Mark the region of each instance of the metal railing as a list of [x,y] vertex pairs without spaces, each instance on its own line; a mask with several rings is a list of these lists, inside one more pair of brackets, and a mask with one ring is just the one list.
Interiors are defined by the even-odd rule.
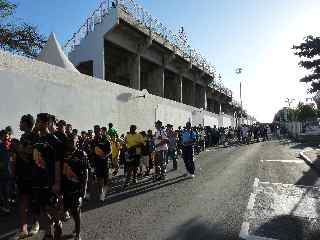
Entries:
[[[215,78],[216,71],[214,66],[206,60],[199,51],[191,48],[186,39],[182,37],[180,33],[175,33],[153,16],[141,6],[137,4],[135,0],[104,0],[100,5],[92,14],[80,28],[66,44],[65,43],[64,49],[67,53],[72,51],[75,47],[80,44],[81,40],[87,36],[90,32],[94,31],[96,25],[102,22],[104,16],[109,13],[110,8],[118,7],[132,17],[136,22],[138,24],[148,29],[153,33],[163,38],[175,48],[179,50],[184,58],[189,60],[194,65],[206,72],[213,78]],[[232,92],[228,89],[221,83],[214,84],[213,88],[218,91],[232,97]]]

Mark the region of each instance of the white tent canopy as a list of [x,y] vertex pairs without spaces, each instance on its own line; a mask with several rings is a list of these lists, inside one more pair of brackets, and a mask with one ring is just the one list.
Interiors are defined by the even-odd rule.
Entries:
[[37,58],[37,60],[48,63],[49,64],[58,66],[71,71],[78,72],[78,71],[70,61],[64,53],[61,47],[56,38],[54,33],[51,33],[45,47],[42,50]]

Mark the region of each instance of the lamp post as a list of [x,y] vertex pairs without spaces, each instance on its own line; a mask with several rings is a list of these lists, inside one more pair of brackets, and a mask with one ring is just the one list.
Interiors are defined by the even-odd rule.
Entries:
[[235,127],[238,127],[238,119],[236,118],[238,118],[236,110],[233,115],[233,116],[235,120]]
[[[241,114],[240,116],[241,120],[241,124],[243,124],[243,115],[242,113],[243,109],[242,94],[242,83],[240,78],[240,98],[241,110]],[[240,67],[236,69],[236,74],[238,74],[238,75],[242,74],[243,68],[240,68]]]

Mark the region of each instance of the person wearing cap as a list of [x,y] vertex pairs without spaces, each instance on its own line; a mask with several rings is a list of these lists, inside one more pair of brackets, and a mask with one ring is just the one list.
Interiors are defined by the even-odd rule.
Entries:
[[162,124],[162,122],[158,120],[155,124],[156,130],[154,138],[155,140],[155,180],[165,180],[166,176],[165,177],[166,169],[166,156],[168,149],[168,143],[169,141],[165,131],[164,130]]
[[173,132],[173,125],[169,124],[167,124],[166,134],[168,138],[168,151],[166,155],[166,164],[168,164],[169,159],[171,159],[173,164],[173,169],[176,170],[177,170],[177,134],[174,130]]
[[191,123],[187,121],[186,126],[182,133],[183,154],[183,158],[187,172],[187,176],[188,175],[193,178],[194,176],[195,170],[194,159],[194,152],[193,154],[194,149],[193,149],[196,142],[196,136],[191,127]]

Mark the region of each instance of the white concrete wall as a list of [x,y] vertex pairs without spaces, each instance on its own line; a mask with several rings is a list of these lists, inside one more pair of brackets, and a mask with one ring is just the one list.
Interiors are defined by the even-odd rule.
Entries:
[[233,117],[223,114],[222,118],[223,126],[226,127],[233,126]]
[[204,123],[211,126],[215,125],[219,126],[219,116],[184,104],[162,98],[152,95],[147,95],[146,98],[136,98],[142,95],[142,92],[109,82],[104,81],[81,74],[68,71],[52,65],[21,57],[17,57],[0,50],[0,129],[8,125],[12,125],[17,132],[19,120],[22,115],[29,113],[35,116],[38,112],[49,112],[60,118],[72,123],[75,128],[87,130],[92,128],[94,124],[106,125],[112,121],[121,132],[126,132],[130,124],[136,124],[140,130],[145,129],[153,128],[155,120],[161,120],[165,123],[171,123],[176,127],[182,125],[191,120],[193,124],[200,124]]
[[218,128],[219,124],[219,115],[213,114],[211,116],[207,115],[204,116],[204,125],[207,126],[212,126],[210,127],[217,126]]

